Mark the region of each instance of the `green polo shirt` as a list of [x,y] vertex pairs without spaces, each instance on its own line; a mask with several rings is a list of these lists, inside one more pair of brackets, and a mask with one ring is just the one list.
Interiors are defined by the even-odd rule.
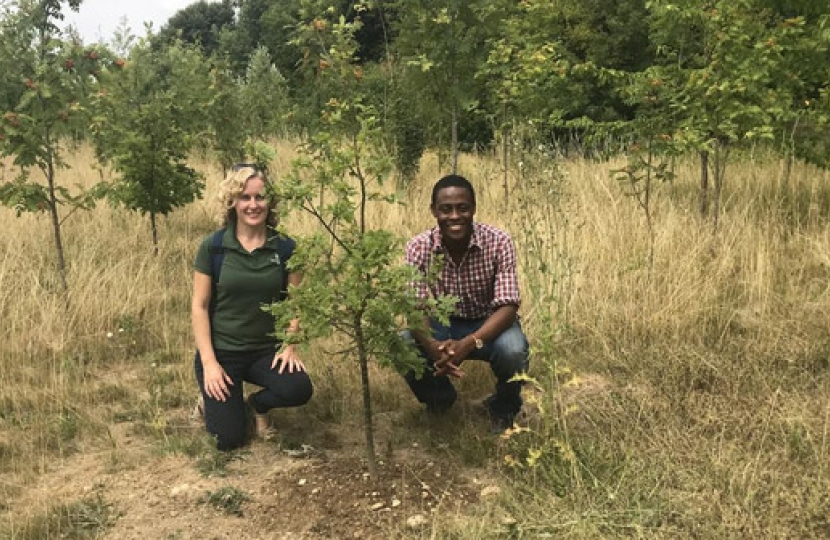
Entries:
[[[287,274],[286,265],[294,251],[295,243],[293,239],[278,234],[276,230],[269,228],[267,240],[263,246],[250,253],[243,248],[236,237],[234,226],[229,226],[223,236],[224,259],[216,289],[216,302],[211,324],[213,347],[218,350],[237,351],[251,351],[277,345],[274,335],[274,319],[272,315],[263,311],[262,306],[279,300],[282,292],[287,289]],[[212,264],[210,252],[211,235],[208,235],[199,246],[194,265],[196,271],[210,276]]]

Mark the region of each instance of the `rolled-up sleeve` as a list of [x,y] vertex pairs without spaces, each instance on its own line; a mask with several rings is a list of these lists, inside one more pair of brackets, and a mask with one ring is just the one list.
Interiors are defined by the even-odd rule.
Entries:
[[521,301],[517,273],[517,261],[515,247],[512,240],[509,236],[505,236],[499,243],[500,244],[496,250],[497,254],[497,267],[494,282],[494,292],[493,299],[491,304],[494,309],[505,305],[511,305],[520,306]]

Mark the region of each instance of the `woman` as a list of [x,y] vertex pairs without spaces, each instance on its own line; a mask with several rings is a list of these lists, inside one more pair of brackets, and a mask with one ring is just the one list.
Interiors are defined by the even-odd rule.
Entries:
[[[206,237],[201,243],[195,261],[194,285],[192,303],[192,324],[197,347],[195,370],[202,394],[206,429],[216,437],[219,450],[228,450],[244,445],[246,436],[246,404],[243,398],[243,381],[254,383],[263,389],[249,396],[247,406],[253,409],[256,433],[264,437],[270,428],[267,413],[270,409],[304,405],[312,396],[312,385],[294,346],[281,344],[274,336],[274,318],[260,307],[280,300],[286,293],[288,285],[299,285],[302,275],[287,270],[286,265],[294,251],[295,241],[276,232],[275,200],[270,196],[267,178],[263,172],[249,165],[236,166],[222,183],[220,196],[223,202],[223,229]],[[296,333],[299,323],[293,319],[287,331]]]

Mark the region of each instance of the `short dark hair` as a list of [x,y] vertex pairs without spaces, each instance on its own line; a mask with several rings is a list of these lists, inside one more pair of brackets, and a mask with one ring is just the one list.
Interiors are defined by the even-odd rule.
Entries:
[[454,174],[450,174],[445,176],[438,180],[434,186],[432,191],[431,206],[436,206],[438,193],[442,189],[453,187],[457,187],[465,189],[469,191],[471,195],[473,205],[475,206],[476,202],[475,190],[470,182],[462,176]]

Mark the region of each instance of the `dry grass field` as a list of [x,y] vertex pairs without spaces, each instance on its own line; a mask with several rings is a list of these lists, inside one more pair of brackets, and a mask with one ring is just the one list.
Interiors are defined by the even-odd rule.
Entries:
[[[69,216],[64,225],[70,295],[67,303],[61,295],[48,219],[0,210],[0,538],[615,538],[827,538],[830,534],[830,184],[827,173],[796,164],[788,179],[777,160],[744,155],[728,168],[722,217],[717,231],[697,213],[696,160],[678,162],[673,183],[659,186],[655,199],[655,257],[651,266],[644,215],[608,173],[622,163],[526,156],[511,176],[506,195],[499,163],[489,155],[466,155],[459,168],[479,189],[477,218],[511,230],[519,250],[524,303],[521,312],[533,349],[524,431],[494,440],[463,405],[437,421],[422,414],[395,373],[372,372],[379,449],[386,471],[375,485],[363,477],[358,364],[330,353],[337,343],[314,344],[304,353],[316,388],[311,404],[274,419],[283,436],[275,443],[258,443],[231,456],[219,455],[187,416],[195,397],[189,317],[191,261],[199,239],[213,228],[213,196],[221,171],[204,160],[194,164],[208,179],[205,198],[161,220],[159,255],[153,255],[148,218],[104,205]],[[408,190],[407,208],[374,208],[373,222],[406,237],[430,225],[429,192],[440,171],[430,156]],[[67,185],[97,182],[91,151],[73,151],[59,179]],[[485,396],[492,382],[485,366],[473,366],[460,385],[463,399]],[[284,224],[291,234],[307,234],[314,225],[303,216],[288,216]],[[293,150],[281,145],[273,177],[288,169]],[[15,172],[7,163],[0,181],[12,180]]]

